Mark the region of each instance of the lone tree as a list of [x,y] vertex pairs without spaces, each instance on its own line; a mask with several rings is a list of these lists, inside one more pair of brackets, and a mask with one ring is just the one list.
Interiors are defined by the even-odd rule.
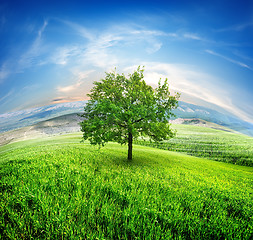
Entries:
[[155,89],[145,83],[143,73],[144,69],[139,68],[127,77],[123,74],[117,74],[116,72],[106,73],[106,77],[99,82],[94,82],[94,86],[88,95],[90,98],[84,108],[84,112],[81,116],[85,119],[80,123],[84,141],[88,139],[91,144],[103,146],[107,141],[115,141],[121,144],[128,144],[128,160],[132,160],[132,148],[133,140],[140,136],[148,136],[155,141],[160,141],[168,139],[174,136],[174,132],[170,129],[169,118],[173,115],[171,110],[177,108],[179,95],[178,93],[174,96],[170,95],[167,78],[162,85],[161,78],[158,83],[158,87]]

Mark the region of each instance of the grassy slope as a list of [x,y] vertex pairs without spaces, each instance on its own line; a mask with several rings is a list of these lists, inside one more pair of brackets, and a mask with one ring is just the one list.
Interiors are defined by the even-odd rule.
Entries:
[[0,234],[3,239],[30,239],[31,237],[43,239],[69,239],[73,238],[102,239],[237,239],[250,239],[253,234],[252,212],[253,174],[252,168],[223,163],[184,155],[178,153],[134,145],[134,160],[130,163],[126,161],[127,151],[126,147],[111,143],[99,150],[86,143],[80,143],[80,133],[55,137],[19,142],[0,147]]
[[248,166],[253,166],[253,137],[226,131],[222,131],[219,129],[215,129],[197,126],[185,125],[179,124],[173,124],[172,126],[177,132],[176,137],[169,140],[161,144],[151,143],[148,141],[139,141],[138,144],[156,147],[158,148],[187,153],[189,155],[208,158],[214,160]]

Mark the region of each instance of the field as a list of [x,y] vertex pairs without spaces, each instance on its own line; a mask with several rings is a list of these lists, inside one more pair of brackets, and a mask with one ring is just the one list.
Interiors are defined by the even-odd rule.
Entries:
[[223,131],[210,128],[195,126],[179,124],[174,124],[173,127],[177,132],[176,137],[164,142],[160,143],[152,143],[148,141],[139,140],[135,142],[141,145],[150,146],[158,148],[172,151],[176,151],[199,157],[202,157],[218,161],[227,162],[242,165],[249,166],[253,166],[253,138],[245,135],[233,133],[234,132]]
[[1,239],[252,239],[253,233],[253,172],[251,167],[241,166],[199,158],[178,153],[144,146],[134,145],[133,161],[127,162],[127,147],[111,143],[100,149],[91,146],[86,142],[80,144],[81,134],[69,134],[56,137],[44,138],[13,143],[0,147],[0,233]]

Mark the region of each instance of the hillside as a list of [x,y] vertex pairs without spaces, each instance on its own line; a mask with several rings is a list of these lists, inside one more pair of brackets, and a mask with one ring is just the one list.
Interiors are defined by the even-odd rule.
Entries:
[[229,132],[234,133],[240,134],[241,133],[234,130],[224,126],[211,122],[197,118],[177,118],[173,120],[168,121],[173,125],[179,125],[179,124],[195,126],[205,127],[215,129]]
[[224,110],[218,111],[212,109],[183,102],[179,101],[179,106],[178,108],[174,110],[174,112],[177,118],[199,119],[214,123],[228,128],[242,133],[251,136],[253,136],[253,124],[248,122],[246,122],[231,114]]
[[[253,138],[239,133],[226,127],[200,119],[187,119],[177,118],[179,119],[171,120],[172,126],[177,132],[176,136],[167,142],[160,144],[148,143],[150,142],[134,141],[139,144],[145,145],[187,153],[187,154],[197,156],[204,157],[215,160],[229,162],[233,162],[238,164],[251,166],[253,163]],[[36,123],[35,125],[14,130],[6,132],[0,134],[0,145],[4,145],[8,143],[28,139],[33,139],[80,131],[79,123],[82,119],[77,114],[73,113],[74,114],[69,114]]]
[[3,239],[61,239],[166,239],[250,239],[253,233],[252,211],[253,205],[252,168],[217,162],[162,150],[134,145],[133,162],[126,162],[127,147],[111,143],[100,149],[91,146],[87,143],[80,143],[81,134],[69,134],[55,137],[50,137],[13,143],[0,147],[0,234]]
[[[27,139],[31,139],[40,137],[44,137],[52,135],[65,134],[63,133],[78,132],[80,129],[79,122],[81,121],[81,117],[78,116],[78,113],[71,113],[73,114],[68,114],[42,121],[28,127],[24,127],[9,131],[0,133],[0,146],[14,141],[18,141]],[[204,120],[198,119],[187,119],[178,118],[178,119],[169,121],[173,124],[182,124],[199,126],[222,130],[236,133],[236,131],[214,123],[208,122]]]
[[67,103],[50,105],[36,108],[23,110],[21,111],[13,112],[2,114],[0,116],[0,133],[21,128],[23,127],[32,126],[40,122],[44,121],[58,117],[75,113],[81,113],[86,102],[85,101],[81,101],[79,102],[71,102]]
[[249,166],[253,166],[253,139],[252,137],[237,133],[232,130],[223,127],[216,124],[201,121],[197,120],[182,120],[189,124],[173,124],[172,127],[176,132],[176,136],[167,141],[164,141],[160,143],[156,143],[145,140],[140,140],[135,142],[141,145],[150,146],[162,149],[184,153],[194,156],[210,159],[217,161],[227,162],[236,164]]
[[[249,166],[253,166],[253,138],[239,133],[226,127],[199,119],[177,119],[172,121],[172,128],[177,131],[176,136],[168,141],[165,141],[161,143],[151,143],[147,141],[140,140],[134,142],[139,144],[174,151],[182,152],[190,155],[208,158],[213,160],[227,162]],[[80,130],[79,123],[81,119],[77,114],[68,114],[40,122],[32,126],[18,129],[6,132],[0,134],[0,146],[13,142],[29,139],[44,138],[51,136],[60,135],[66,133],[77,132]]]
[[[82,113],[86,101],[81,101],[77,102],[72,102],[52,105],[31,109],[16,112],[1,114],[0,117],[0,133],[21,128],[23,127],[32,126],[37,123],[61,116],[77,113]],[[224,110],[223,112],[219,112],[205,107],[199,106],[179,101],[179,107],[174,111],[176,118],[189,119],[200,119],[200,120],[216,124],[253,137],[253,125],[238,118],[228,113]]]
[[8,143],[22,140],[39,138],[54,135],[65,134],[63,133],[78,132],[80,129],[79,123],[80,121],[80,117],[75,113],[71,114],[64,115],[50,119],[39,122],[31,126],[17,129],[1,133],[0,134],[0,146]]

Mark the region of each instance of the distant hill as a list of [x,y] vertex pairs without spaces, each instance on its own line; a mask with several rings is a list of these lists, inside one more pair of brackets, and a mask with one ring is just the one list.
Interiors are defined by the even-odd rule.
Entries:
[[229,132],[236,133],[240,133],[234,130],[218,124],[212,122],[208,122],[208,121],[196,118],[176,118],[178,119],[170,120],[170,123],[175,124],[192,125],[197,126],[210,128],[224,131]]
[[3,145],[7,144],[11,142],[29,139],[42,138],[40,137],[52,136],[67,133],[76,132],[80,131],[80,128],[79,123],[82,119],[75,113],[71,113],[73,114],[68,114],[50,119],[42,121],[31,126],[28,126],[13,130],[1,133],[0,136],[0,146]]
[[30,109],[2,114],[0,116],[0,132],[4,132],[24,127],[31,126],[37,123],[51,119],[69,114],[77,113],[81,113],[86,102],[84,101],[80,101],[78,102],[74,102],[58,104],[46,106]]
[[[32,126],[39,123],[42,124],[42,122],[62,116],[63,120],[65,115],[73,114],[82,113],[86,101],[80,101],[78,102],[74,102],[58,104],[46,106],[20,111],[15,112],[7,113],[0,115],[0,132],[4,132],[25,127]],[[253,124],[244,121],[232,115],[225,112],[223,113],[207,108],[179,101],[179,106],[174,112],[177,118],[171,118],[174,120],[179,118],[184,119],[197,119],[217,124],[219,125],[247,135],[253,136]],[[57,129],[59,130],[63,130],[63,125]],[[60,124],[59,118],[56,124]],[[57,131],[55,126],[53,131]],[[66,121],[66,127],[68,124]],[[185,124],[187,122],[181,122]]]
[[212,109],[187,103],[179,101],[179,107],[175,110],[174,111],[176,118],[181,118],[186,119],[184,118],[193,119],[200,119],[220,125],[234,130],[247,135],[252,136],[253,136],[253,124],[250,123],[242,120],[235,116],[224,111],[223,113],[217,111]]

